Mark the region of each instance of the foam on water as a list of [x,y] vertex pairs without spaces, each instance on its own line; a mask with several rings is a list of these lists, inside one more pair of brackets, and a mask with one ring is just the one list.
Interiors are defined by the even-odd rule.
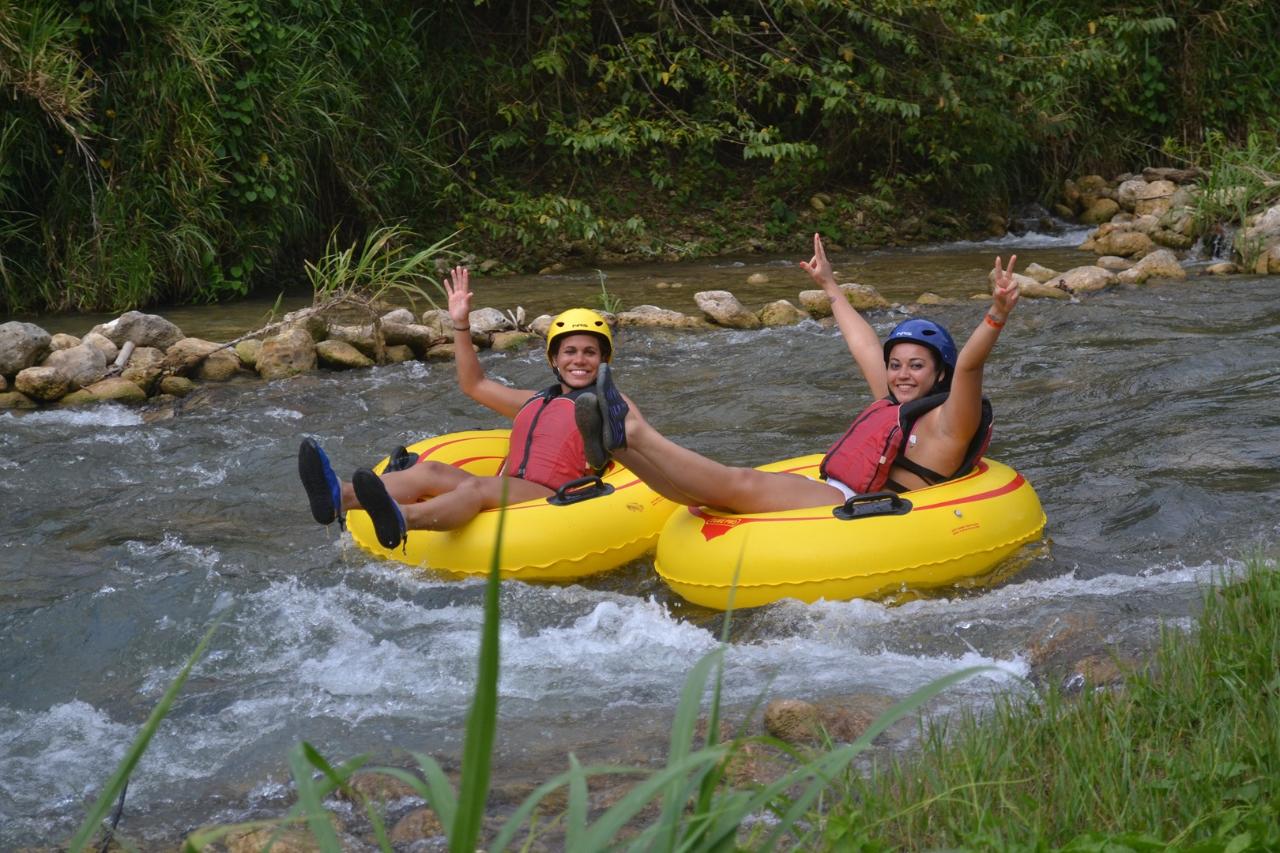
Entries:
[[1013,248],[1011,249],[1066,247],[1075,248],[1085,241],[1093,229],[1067,226],[1062,232],[1054,233],[1028,232],[1022,235],[1007,233],[1001,236],[979,241],[962,240],[949,243],[934,244],[913,249],[916,253],[942,253],[960,250]]
[[38,410],[20,415],[10,412],[0,414],[0,420],[20,421],[22,425],[38,425],[51,424],[78,427],[100,427],[113,428],[137,426],[144,423],[140,413],[135,409],[112,403],[104,403],[96,406],[80,409],[56,409]]

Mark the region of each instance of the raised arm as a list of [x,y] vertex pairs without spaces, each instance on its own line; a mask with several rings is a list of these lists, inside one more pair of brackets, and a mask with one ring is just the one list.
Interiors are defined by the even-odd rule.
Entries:
[[458,384],[463,393],[482,405],[512,419],[523,404],[533,395],[532,391],[514,389],[488,378],[473,347],[469,322],[472,294],[469,288],[469,270],[463,266],[457,266],[442,283],[448,298],[448,310],[454,331],[455,364]]
[[854,310],[837,284],[819,234],[814,233],[814,254],[811,260],[799,264],[821,288],[831,301],[833,314],[847,347],[869,385],[873,397],[878,399],[887,395],[888,385],[881,342],[869,322]]
[[1009,316],[1019,300],[1020,292],[1012,272],[1017,259],[1015,254],[1004,268],[1000,256],[995,259],[992,303],[958,355],[950,395],[940,411],[939,426],[946,434],[958,437],[971,436],[981,418],[982,383],[984,366]]

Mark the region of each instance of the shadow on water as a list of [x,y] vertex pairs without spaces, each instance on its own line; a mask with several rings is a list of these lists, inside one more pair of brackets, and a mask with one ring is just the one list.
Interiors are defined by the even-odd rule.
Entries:
[[[289,799],[285,750],[305,738],[333,759],[370,751],[383,760],[402,760],[408,748],[456,757],[475,664],[482,587],[371,558],[337,533],[312,523],[294,469],[298,439],[316,435],[344,475],[416,437],[503,422],[458,393],[449,363],[413,363],[344,375],[317,373],[291,381],[210,387],[165,413],[116,407],[0,415],[0,500],[6,508],[0,555],[0,838],[4,847],[64,839],[215,613],[229,616],[140,767],[128,794],[134,834],[169,841],[194,824],[271,812]],[[1016,573],[993,586],[904,602],[785,602],[736,615],[726,674],[727,702],[742,709],[762,695],[816,697],[868,692],[898,696],[961,666],[993,662],[999,670],[947,695],[953,705],[980,705],[1041,665],[1046,647],[1124,656],[1147,648],[1162,623],[1184,624],[1195,611],[1199,587],[1277,534],[1280,497],[1280,373],[1280,293],[1270,280],[1241,277],[1112,290],[1073,303],[1028,301],[1019,307],[985,373],[997,420],[992,456],[1015,467],[1035,485],[1049,518],[1046,540],[1017,556]],[[686,667],[717,643],[723,617],[680,602],[657,580],[646,558],[577,586],[504,585],[498,779],[515,788],[565,766],[566,755],[640,763],[661,750]],[[621,385],[672,439],[732,464],[754,464],[824,448],[867,400],[838,334],[811,321],[791,328],[692,334],[627,330],[615,364]],[[1060,269],[1082,261],[1070,247],[1002,244],[837,256],[846,280],[864,280],[901,301],[928,289],[956,299],[928,310],[963,338],[982,313],[973,301],[997,252]],[[745,266],[689,265],[610,271],[609,286],[629,303],[672,304],[697,290],[726,286],[751,303],[780,297],[733,284],[761,270],[787,299],[808,285],[794,265],[756,260]],[[539,312],[593,296],[599,279],[584,272],[579,294],[565,277],[479,283],[480,303]],[[537,349],[482,357],[489,374],[524,389],[547,384],[545,362]],[[215,337],[228,312],[209,308],[206,322],[179,320],[192,333]],[[869,317],[884,334],[903,314],[885,310]]]

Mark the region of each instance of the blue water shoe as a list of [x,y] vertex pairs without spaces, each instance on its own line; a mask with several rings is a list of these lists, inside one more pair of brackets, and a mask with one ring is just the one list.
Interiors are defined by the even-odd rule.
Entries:
[[611,367],[607,364],[600,364],[596,382],[596,392],[597,404],[600,408],[603,425],[603,438],[605,449],[609,451],[627,447],[625,432],[625,418],[630,408],[612,381]]
[[609,460],[609,456],[604,437],[604,423],[596,394],[588,391],[579,395],[575,400],[575,423],[583,439],[585,456],[589,466],[596,471],[602,470]]
[[327,456],[314,439],[306,438],[301,443],[298,453],[298,466],[299,476],[309,499],[311,511],[316,522],[326,525],[340,519],[341,507],[341,488],[339,480],[332,468]]
[[381,478],[368,469],[361,469],[356,471],[352,478],[352,485],[361,506],[368,514],[373,524],[376,537],[381,545],[388,550],[393,550],[404,545],[407,537],[406,526],[402,513],[397,503],[389,494]]

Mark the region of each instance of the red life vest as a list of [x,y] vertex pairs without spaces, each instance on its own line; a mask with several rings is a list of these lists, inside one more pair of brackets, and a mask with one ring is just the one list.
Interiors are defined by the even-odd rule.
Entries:
[[503,465],[502,473],[556,489],[568,482],[589,474],[583,442],[574,420],[574,400],[580,391],[563,394],[557,384],[533,396],[523,405],[514,418],[510,441],[509,454]]
[[874,402],[860,413],[842,437],[829,449],[820,466],[821,477],[838,479],[859,494],[879,491],[887,486],[896,491],[905,491],[902,487],[889,480],[889,473],[895,465],[913,473],[931,485],[952,479],[970,471],[990,444],[993,418],[989,401],[983,397],[980,423],[968,447],[962,464],[950,475],[940,474],[908,459],[903,452],[917,420],[923,415],[945,402],[949,393],[943,392],[901,404],[889,397]]

